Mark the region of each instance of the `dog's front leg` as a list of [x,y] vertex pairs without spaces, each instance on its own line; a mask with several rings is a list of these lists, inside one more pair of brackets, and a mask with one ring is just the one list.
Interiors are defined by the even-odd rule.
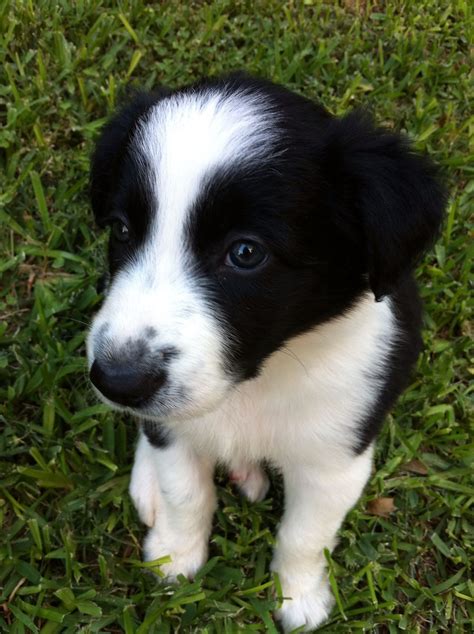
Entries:
[[349,509],[356,503],[369,476],[371,467],[372,451],[371,446],[363,455],[348,458],[343,463],[339,460],[330,466],[314,465],[294,465],[284,470],[285,490],[285,511],[279,531],[272,565],[272,569],[278,573],[285,599],[277,615],[286,631],[303,625],[306,630],[312,630],[325,621],[330,612],[333,602],[325,566],[324,548],[331,550],[335,544],[337,531]]
[[213,466],[210,461],[201,458],[181,440],[173,440],[164,447],[155,447],[150,444],[145,435],[141,434],[137,448],[130,488],[130,493],[141,518],[150,528],[144,544],[144,558],[149,561],[169,555],[172,562],[160,566],[168,581],[174,581],[179,573],[191,578],[206,561],[212,517],[216,504],[213,476]]

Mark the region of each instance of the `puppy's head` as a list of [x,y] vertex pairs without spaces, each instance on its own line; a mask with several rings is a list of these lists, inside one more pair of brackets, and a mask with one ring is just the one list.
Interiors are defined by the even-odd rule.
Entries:
[[445,199],[429,162],[412,154],[403,139],[376,128],[361,114],[338,120],[311,102],[280,87],[239,74],[177,90],[141,95],[117,114],[103,130],[93,158],[91,182],[92,207],[99,225],[110,227],[109,259],[111,280],[102,308],[94,319],[87,345],[92,382],[107,401],[144,416],[171,419],[198,415],[215,407],[234,385],[257,375],[265,359],[292,337],[344,312],[361,294],[371,289],[377,299],[391,293],[437,234]]

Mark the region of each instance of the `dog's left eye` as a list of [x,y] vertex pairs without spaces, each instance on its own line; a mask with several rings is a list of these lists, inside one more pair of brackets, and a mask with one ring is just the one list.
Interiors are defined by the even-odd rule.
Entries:
[[266,261],[268,256],[266,251],[262,245],[254,241],[248,240],[242,240],[233,243],[227,254],[226,260],[226,264],[235,268],[246,269],[252,269],[261,265]]
[[130,232],[127,226],[123,221],[119,220],[115,220],[112,225],[112,234],[114,238],[118,241],[123,242],[128,242],[130,238]]

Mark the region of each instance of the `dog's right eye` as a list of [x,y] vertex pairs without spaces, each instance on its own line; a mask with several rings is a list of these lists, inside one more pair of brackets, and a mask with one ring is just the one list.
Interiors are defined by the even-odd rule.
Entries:
[[113,237],[118,241],[124,243],[129,241],[130,237],[130,233],[129,229],[126,224],[122,221],[117,219],[112,224],[112,229],[111,229]]

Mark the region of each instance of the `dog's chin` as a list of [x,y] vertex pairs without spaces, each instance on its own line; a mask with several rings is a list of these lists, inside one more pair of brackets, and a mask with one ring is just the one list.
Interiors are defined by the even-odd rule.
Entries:
[[152,404],[135,409],[127,408],[126,411],[139,418],[157,422],[166,423],[170,425],[176,424],[178,425],[182,422],[203,417],[210,414],[216,410],[225,399],[225,394],[221,398],[210,401],[212,402],[196,403],[190,400],[178,403],[166,402],[163,404]]
[[174,400],[170,398],[162,401],[155,397],[150,402],[139,407],[129,407],[112,401],[106,397],[98,390],[93,386],[94,391],[101,401],[115,411],[128,414],[138,419],[171,424],[180,424],[178,422],[199,418],[209,414],[216,410],[221,404],[229,393],[230,389],[219,397],[210,401],[196,403],[192,400],[185,397],[181,400]]

